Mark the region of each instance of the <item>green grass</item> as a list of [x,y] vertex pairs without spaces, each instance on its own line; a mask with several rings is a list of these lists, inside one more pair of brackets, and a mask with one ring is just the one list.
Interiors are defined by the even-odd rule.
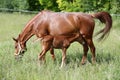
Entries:
[[[4,13],[0,13],[0,80],[120,80],[120,33],[120,29],[119,27],[120,23],[119,21],[120,17],[116,18],[113,18],[113,27],[109,36],[105,41],[101,42],[97,42],[96,39],[97,38],[94,38],[94,42],[96,47],[96,52],[97,62],[94,66],[90,63],[91,59],[91,53],[89,50],[88,55],[88,60],[87,64],[83,65],[79,65],[80,63],[83,52],[82,50],[82,46],[77,43],[73,43],[70,47],[67,52],[67,65],[62,69],[58,68],[60,67],[61,59],[61,51],[59,50],[55,50],[56,60],[56,61],[54,64],[53,62],[49,53],[50,52],[47,53],[46,58],[46,64],[42,65],[38,65],[38,62],[37,57],[41,50],[40,42],[37,42],[33,43],[34,37],[29,40],[27,44],[28,51],[25,54],[22,60],[23,61],[15,61],[14,56],[14,42],[12,39],[12,37],[17,37],[19,33],[20,33],[24,26],[34,15],[24,14],[20,14],[16,13],[12,14]],[[103,27],[98,27],[100,26],[104,26],[96,20],[97,25],[96,23],[95,32]]]

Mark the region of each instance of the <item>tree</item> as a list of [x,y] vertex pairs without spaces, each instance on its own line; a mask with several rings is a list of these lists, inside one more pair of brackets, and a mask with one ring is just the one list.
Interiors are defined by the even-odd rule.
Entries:
[[27,0],[12,0],[11,3],[13,7],[14,10],[27,10],[28,8],[28,4]]
[[105,11],[113,13],[120,13],[120,0],[0,0],[0,8],[5,8],[17,10],[20,11],[18,10],[23,10],[38,11],[46,9],[48,10],[57,11],[66,11],[71,12],[69,11],[76,12],[85,12],[94,11],[92,12],[97,11]]
[[43,9],[44,8],[40,5],[39,0],[27,0],[28,2],[29,7],[28,10],[33,11],[38,11]]
[[55,11],[59,11],[58,4],[57,5],[56,0],[39,0],[40,5],[44,8],[42,9],[46,9]]

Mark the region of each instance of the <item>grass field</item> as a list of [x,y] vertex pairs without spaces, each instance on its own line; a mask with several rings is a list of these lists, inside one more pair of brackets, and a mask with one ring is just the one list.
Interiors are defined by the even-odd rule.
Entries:
[[[94,65],[91,64],[91,53],[89,50],[88,55],[88,60],[87,64],[83,65],[79,65],[80,63],[83,52],[82,50],[82,46],[77,43],[73,43],[70,47],[67,52],[67,64],[63,69],[59,69],[61,61],[61,50],[55,50],[56,60],[56,61],[54,64],[49,53],[46,55],[46,64],[42,65],[38,65],[38,62],[37,57],[39,53],[41,50],[40,42],[33,42],[34,38],[34,37],[29,40],[27,44],[28,51],[25,54],[22,60],[23,61],[15,61],[14,56],[14,42],[12,39],[12,37],[17,37],[19,33],[20,33],[24,26],[34,15],[35,14],[29,15],[31,14],[23,14],[15,13],[11,14],[5,13],[0,13],[0,80],[120,80],[120,17],[114,17],[113,20],[113,27],[109,36],[106,40],[101,42],[97,42],[96,38],[94,38],[94,42],[96,47],[96,53],[97,63]],[[102,24],[97,20],[96,19],[96,24],[95,31],[100,30],[104,25]]]

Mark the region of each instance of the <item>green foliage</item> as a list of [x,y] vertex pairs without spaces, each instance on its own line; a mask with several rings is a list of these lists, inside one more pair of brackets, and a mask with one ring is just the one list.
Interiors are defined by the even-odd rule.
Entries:
[[113,0],[111,3],[111,7],[112,7],[110,11],[113,13],[120,13],[120,0]]
[[58,6],[61,11],[78,11],[76,12],[80,11],[84,11],[85,10],[81,7],[84,5],[80,4],[81,2],[81,0],[70,1],[66,0],[57,0]]
[[39,0],[27,0],[29,5],[29,6],[28,10],[33,11],[39,11],[43,9],[43,7],[39,4]]
[[[63,11],[78,11],[76,12],[80,11],[84,12],[93,11],[107,11],[112,13],[112,10],[116,11],[113,13],[115,13],[120,10],[119,9],[120,6],[117,6],[120,5],[120,1],[116,0],[112,1],[114,0],[57,0],[58,6],[59,9]],[[115,6],[113,7],[112,3],[113,4],[117,5]]]
[[5,8],[17,10],[23,10],[28,9],[28,5],[27,0],[0,0],[0,6],[1,4],[0,8]]
[[39,0],[40,5],[45,9],[49,10],[58,11],[59,11],[58,6],[55,0]]
[[6,8],[13,9],[12,0],[0,0],[0,8]]
[[120,13],[120,0],[0,0],[0,8],[5,8],[17,10],[23,10],[38,11],[46,9],[54,11],[68,11],[81,12],[79,11],[84,12],[99,11],[106,11],[112,13]]
[[12,4],[15,10],[24,10],[28,9],[28,5],[27,0],[12,0],[11,4]]

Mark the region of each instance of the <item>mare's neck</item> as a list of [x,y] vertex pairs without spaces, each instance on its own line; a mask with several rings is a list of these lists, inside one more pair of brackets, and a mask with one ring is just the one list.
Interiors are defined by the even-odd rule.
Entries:
[[18,38],[20,42],[25,43],[34,35],[33,30],[33,24],[31,23],[32,24],[27,24],[21,33]]
[[18,37],[20,42],[26,43],[34,34],[33,28],[34,22],[41,14],[42,13],[38,13],[34,18],[29,21],[25,27],[22,32],[19,36],[20,37]]

